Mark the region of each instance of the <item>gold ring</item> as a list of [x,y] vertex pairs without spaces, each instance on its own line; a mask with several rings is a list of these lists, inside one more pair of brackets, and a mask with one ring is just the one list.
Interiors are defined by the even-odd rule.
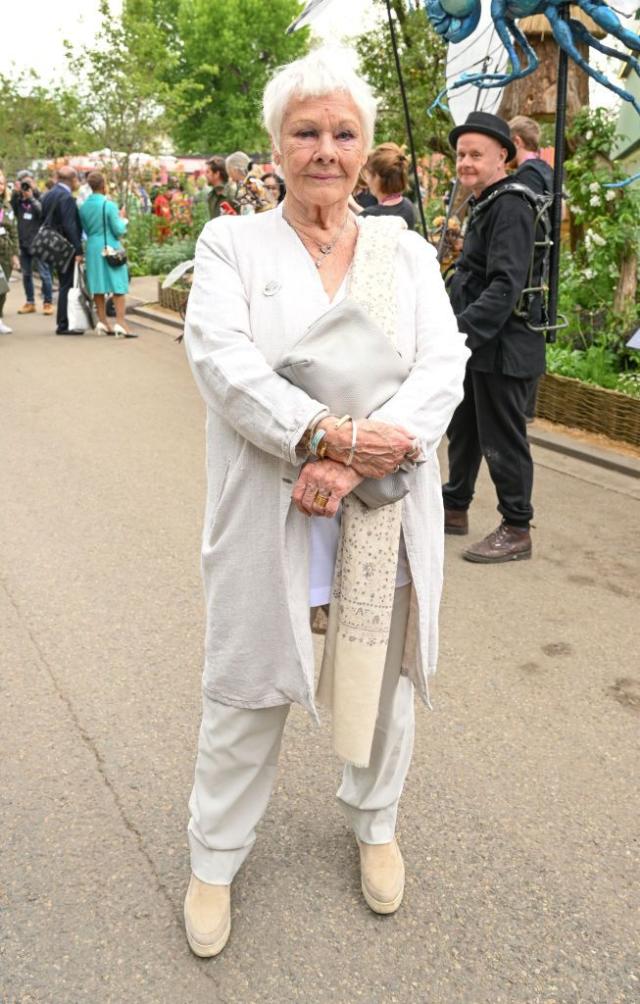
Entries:
[[329,496],[325,496],[319,491],[317,491],[314,497],[314,503],[320,507],[325,508],[329,500]]

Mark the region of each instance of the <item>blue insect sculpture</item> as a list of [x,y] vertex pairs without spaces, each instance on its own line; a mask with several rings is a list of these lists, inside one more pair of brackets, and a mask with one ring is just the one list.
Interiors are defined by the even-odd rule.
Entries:
[[[581,42],[603,54],[614,57],[626,63],[640,76],[640,62],[633,56],[603,44],[576,18],[565,20],[559,15],[559,9],[567,4],[562,0],[491,0],[491,17],[496,31],[509,57],[511,71],[503,73],[467,72],[448,85],[448,91],[471,84],[479,88],[503,87],[515,80],[524,78],[535,71],[539,65],[539,59],[526,37],[516,23],[516,19],[542,14],[548,19],[555,41],[587,74],[633,105],[640,115],[640,104],[634,96],[608,79],[603,73],[591,66],[578,49],[577,43]],[[423,0],[426,13],[436,32],[449,42],[456,43],[470,37],[478,26],[481,10],[481,0]],[[614,10],[601,0],[576,0],[576,5],[605,32],[622,42],[633,52],[640,53],[640,36],[624,27]],[[516,44],[520,47],[524,61],[518,55]]]

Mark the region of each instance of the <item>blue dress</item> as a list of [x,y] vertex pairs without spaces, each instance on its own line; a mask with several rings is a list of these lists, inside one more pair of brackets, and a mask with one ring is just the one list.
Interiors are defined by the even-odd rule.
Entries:
[[103,207],[106,207],[106,243],[113,249],[121,249],[119,238],[125,233],[127,224],[119,215],[116,205],[100,193],[92,193],[80,207],[80,216],[83,229],[87,236],[85,255],[85,262],[87,286],[91,294],[127,294],[129,284],[128,269],[126,265],[113,268],[105,261],[102,252],[105,245],[105,229],[103,223]]

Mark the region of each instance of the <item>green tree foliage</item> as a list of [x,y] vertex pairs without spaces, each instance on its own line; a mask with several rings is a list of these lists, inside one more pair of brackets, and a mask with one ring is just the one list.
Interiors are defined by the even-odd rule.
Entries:
[[296,0],[199,0],[152,0],[156,22],[163,30],[164,59],[159,68],[160,75],[171,91],[168,107],[171,134],[180,153],[217,151],[228,152],[240,148],[250,151],[268,150],[268,138],[261,125],[261,98],[267,79],[278,66],[304,54],[309,46],[307,29],[287,37],[284,30],[302,8]]
[[46,87],[34,73],[11,77],[0,74],[0,158],[4,171],[10,174],[31,164],[32,160],[51,160],[64,155],[82,152],[87,144],[87,131],[84,126],[81,104],[76,93],[61,86]]
[[120,19],[110,12],[108,0],[101,0],[100,7],[103,23],[109,27],[92,48],[73,53],[67,45],[68,59],[85,116],[85,126],[94,147],[112,149],[118,162],[118,182],[122,197],[128,183],[130,157],[133,152],[142,151],[152,152],[158,147],[165,123],[165,105],[169,89],[157,76],[157,67],[162,48],[157,42],[153,0],[129,0]]
[[[413,134],[418,153],[438,152],[451,156],[447,138],[452,125],[449,116],[439,109],[429,116],[426,111],[445,83],[446,45],[433,30],[422,8],[411,10],[406,0],[392,0],[400,58],[406,87]],[[376,142],[392,141],[403,142],[406,138],[406,129],[388,22],[385,15],[379,26],[355,39],[363,73],[377,92],[380,102],[376,136]],[[382,0],[374,0],[383,10],[386,6]]]

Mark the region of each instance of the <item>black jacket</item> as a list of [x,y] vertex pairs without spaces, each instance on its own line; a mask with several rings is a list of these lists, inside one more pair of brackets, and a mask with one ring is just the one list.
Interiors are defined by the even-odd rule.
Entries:
[[511,176],[511,180],[526,185],[536,194],[549,195],[553,193],[553,170],[547,163],[540,158],[531,158],[523,163]]
[[361,215],[365,216],[398,216],[404,219],[409,230],[414,230],[416,221],[416,212],[412,203],[405,196],[400,203],[392,205],[385,205],[377,203],[374,206],[366,207]]
[[67,239],[74,247],[76,255],[82,255],[82,229],[78,209],[74,198],[64,186],[57,184],[48,192],[44,196],[42,200],[42,223],[47,222]]
[[42,205],[40,200],[35,194],[29,198],[25,198],[19,190],[14,190],[11,199],[11,204],[17,220],[20,249],[28,251],[42,221]]
[[496,372],[515,377],[528,378],[540,375],[545,369],[545,339],[543,333],[533,333],[513,312],[527,283],[535,235],[534,212],[530,204],[521,193],[506,192],[498,197],[484,210],[474,213],[473,209],[499,188],[510,183],[511,178],[505,178],[484,190],[478,200],[470,199],[472,210],[462,253],[448,286],[451,302],[458,321],[459,329],[467,335],[467,344],[472,353],[467,365],[471,369],[484,372]]

